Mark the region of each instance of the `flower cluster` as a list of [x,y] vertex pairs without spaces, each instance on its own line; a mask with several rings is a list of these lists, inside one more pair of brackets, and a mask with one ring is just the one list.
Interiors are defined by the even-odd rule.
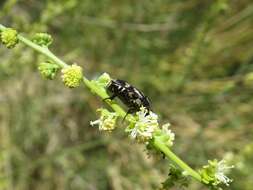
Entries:
[[[157,140],[161,143],[169,147],[173,146],[175,138],[175,134],[169,129],[170,125],[169,123],[162,125],[162,127],[154,131],[156,132],[153,133],[153,137],[151,142],[155,142],[152,140]],[[157,150],[153,143],[149,143],[145,145],[148,151],[148,155],[156,156],[159,160],[160,159],[165,157],[165,154],[159,150]]]
[[219,163],[216,159],[212,161],[208,160],[208,165],[203,166],[203,167],[199,172],[202,178],[203,183],[214,186],[216,186],[220,184],[224,184],[228,186],[232,181],[232,179],[228,178],[225,174],[232,168],[235,166],[228,166],[226,165],[226,161],[224,160],[219,161]]
[[168,123],[163,125],[162,124],[162,129],[156,131],[155,136],[157,138],[162,142],[169,147],[173,146],[173,145],[175,138],[175,134],[169,129],[170,125],[170,123]]
[[15,30],[11,28],[8,28],[4,29],[2,32],[1,30],[0,36],[0,40],[6,47],[10,49],[15,47],[18,42],[19,42],[18,37],[18,32]]
[[50,62],[43,62],[39,64],[38,69],[43,77],[47,79],[51,79],[50,80],[54,79],[56,75],[60,68],[57,64]]
[[153,133],[158,129],[159,129],[158,118],[158,116],[154,113],[150,111],[149,112],[143,107],[141,107],[139,112],[136,113],[137,117],[137,119],[129,123],[131,124],[126,128],[126,132],[128,132],[131,138],[136,139],[137,139],[138,142],[147,143],[153,137]]
[[49,47],[49,46],[52,42],[53,40],[51,36],[52,35],[50,35],[46,33],[36,33],[34,37],[33,36],[32,41],[38,45],[42,46]]
[[116,124],[115,126],[118,116],[119,115],[114,112],[111,112],[106,109],[99,109],[96,111],[100,113],[100,118],[98,120],[92,121],[91,120],[90,125],[95,126],[93,125],[98,125],[100,131],[101,130],[105,131],[109,131],[111,132],[114,128],[115,130]]
[[75,64],[72,65],[62,69],[62,78],[63,82],[66,86],[70,88],[74,88],[79,86],[83,76],[82,73],[82,68],[79,66]]

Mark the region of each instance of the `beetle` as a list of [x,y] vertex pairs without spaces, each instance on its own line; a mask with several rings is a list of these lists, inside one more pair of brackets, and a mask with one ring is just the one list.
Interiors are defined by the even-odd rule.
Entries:
[[128,107],[128,111],[123,120],[124,120],[127,115],[130,114],[134,113],[140,110],[141,107],[145,107],[147,110],[148,111],[147,114],[148,115],[151,108],[150,102],[147,96],[146,96],[139,90],[125,81],[124,80],[116,79],[112,79],[106,88],[109,93],[111,96],[107,98],[103,99],[105,100],[108,99],[112,100],[117,97]]

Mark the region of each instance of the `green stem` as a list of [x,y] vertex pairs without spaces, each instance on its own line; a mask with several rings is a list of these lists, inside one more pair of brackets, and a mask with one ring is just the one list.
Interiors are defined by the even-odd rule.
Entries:
[[[63,68],[68,66],[68,64],[63,61],[53,54],[47,47],[43,47],[36,44],[26,38],[21,35],[18,35],[18,39],[26,45],[32,48],[38,52],[44,55]],[[107,98],[108,97],[107,93],[103,91],[100,87],[95,86],[94,84],[85,77],[83,77],[83,81],[84,83],[90,90],[103,99]],[[114,102],[110,101],[106,101],[112,108],[115,111],[122,117],[124,117],[126,113],[121,107]],[[2,30],[6,29],[6,27],[0,24],[0,30]]]
[[[189,166],[179,158],[163,143],[158,139],[155,138],[153,142],[154,146],[166,155],[166,157],[167,157],[173,161],[180,167],[184,170],[188,172],[188,174],[197,180],[201,182],[201,176]],[[36,44],[24,37],[20,35],[18,35],[18,39],[26,45],[47,57],[63,68],[68,66],[68,64],[63,61],[53,54],[47,47],[43,47]],[[83,83],[94,93],[103,99],[107,98],[108,94],[100,87],[96,85],[85,77],[83,77]],[[120,106],[113,101],[106,101],[111,107],[114,111],[118,113],[121,117],[124,117],[126,113]],[[1,31],[7,28],[6,27],[0,24],[0,31]],[[126,119],[131,118],[130,114]]]
[[153,142],[153,144],[156,148],[160,150],[169,158],[180,167],[184,170],[188,172],[188,175],[192,176],[192,177],[201,182],[201,176],[194,170],[183,161],[176,155],[163,143],[157,138],[155,138]]
[[[102,89],[100,88],[102,87],[98,87],[91,82],[91,81],[84,77],[83,76],[83,81],[86,86],[94,93],[103,99],[107,98],[109,97],[107,93]],[[124,117],[126,114],[126,112],[117,104],[113,101],[106,101],[112,108],[112,109],[116,112],[122,117]]]

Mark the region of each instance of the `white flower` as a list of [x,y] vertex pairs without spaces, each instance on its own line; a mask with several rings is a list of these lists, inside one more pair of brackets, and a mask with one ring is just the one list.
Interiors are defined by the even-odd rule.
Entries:
[[202,178],[202,182],[203,182],[206,184],[210,184],[214,186],[216,186],[222,183],[228,186],[231,181],[232,183],[232,179],[228,178],[225,174],[232,168],[235,166],[229,166],[227,165],[225,160],[224,159],[218,162],[215,158],[214,160],[209,160],[207,165],[203,166],[201,170],[200,169],[200,174]]
[[167,138],[165,140],[167,141],[165,142],[168,146],[172,146],[175,139],[175,134],[169,129],[168,129],[170,125],[170,123],[166,123],[168,124],[164,124],[162,127],[162,135]]
[[231,181],[232,183],[232,179],[228,178],[225,174],[232,168],[235,166],[231,165],[233,166],[228,166],[226,165],[226,161],[224,160],[222,160],[218,162],[216,169],[215,178],[222,183],[228,186]]
[[104,109],[98,109],[97,111],[101,113],[101,115],[99,119],[94,121],[92,121],[91,120],[90,125],[95,126],[93,125],[98,125],[100,131],[101,130],[108,131],[112,131],[115,127],[116,122],[118,115],[114,112],[109,112],[108,110]]
[[152,137],[154,132],[158,127],[158,116],[154,113],[150,111],[146,110],[146,108],[142,107],[141,107],[139,112],[137,112],[137,120],[131,123],[127,129],[125,130],[130,133],[130,137],[134,139],[136,139],[140,142],[148,142]]

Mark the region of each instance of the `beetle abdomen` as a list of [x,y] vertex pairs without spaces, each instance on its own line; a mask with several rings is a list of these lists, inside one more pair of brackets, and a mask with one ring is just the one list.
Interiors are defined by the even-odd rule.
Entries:
[[146,108],[148,110],[150,110],[150,103],[148,99],[142,92],[125,81],[118,79],[114,79],[113,78],[107,87],[107,89],[112,95],[111,99],[118,97],[125,105],[129,107],[129,113],[133,113],[139,111],[142,106]]

